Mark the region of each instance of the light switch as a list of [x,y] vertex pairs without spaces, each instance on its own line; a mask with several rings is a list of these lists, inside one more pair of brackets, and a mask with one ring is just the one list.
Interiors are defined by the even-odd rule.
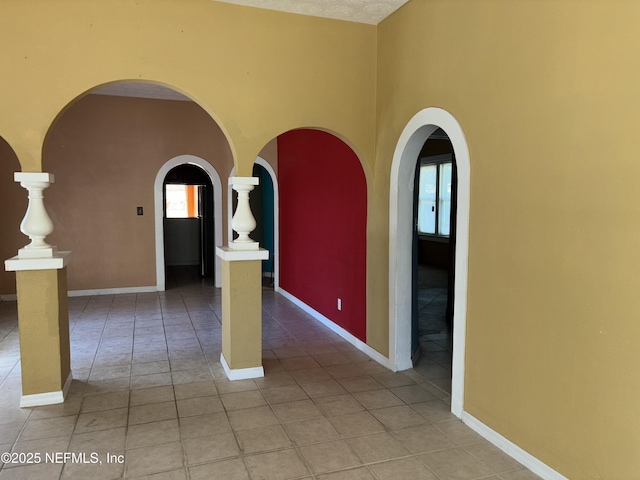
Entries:
[[143,208],[142,206],[138,206],[137,209],[137,215],[143,215]]

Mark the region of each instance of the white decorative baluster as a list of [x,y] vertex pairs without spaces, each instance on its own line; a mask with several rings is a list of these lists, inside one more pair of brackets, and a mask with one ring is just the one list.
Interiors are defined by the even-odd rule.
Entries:
[[238,237],[230,243],[230,247],[235,250],[258,250],[259,246],[258,243],[251,239],[249,235],[256,227],[256,221],[251,211],[249,200],[249,194],[259,182],[258,177],[230,177],[229,182],[237,193],[238,191],[237,203],[237,207],[231,222],[232,229],[238,234]]
[[29,201],[27,211],[20,227],[21,232],[26,235],[31,239],[31,243],[20,249],[18,252],[18,258],[51,258],[56,254],[57,248],[50,245],[45,242],[45,238],[53,231],[53,224],[46,210],[44,203],[43,191],[51,185],[54,181],[54,176],[48,173],[30,172],[15,172],[14,177],[15,181],[28,190],[28,195]]

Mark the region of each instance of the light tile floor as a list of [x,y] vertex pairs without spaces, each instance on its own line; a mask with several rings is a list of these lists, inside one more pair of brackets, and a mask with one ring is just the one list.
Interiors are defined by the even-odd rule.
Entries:
[[453,345],[451,326],[446,319],[447,309],[448,279],[447,270],[431,266],[418,265],[418,336],[421,354],[415,366],[415,370],[426,378],[432,383],[449,393],[451,392],[451,372]]
[[[164,480],[286,480],[293,479],[348,480],[458,479],[527,480],[539,478],[474,433],[449,412],[449,394],[428,365],[439,366],[436,359],[423,354],[423,367],[394,374],[370,359],[272,290],[263,290],[263,334],[265,377],[261,379],[227,382],[219,362],[221,347],[221,291],[190,278],[189,271],[176,271],[172,288],[164,293],[75,297],[69,300],[74,381],[67,401],[61,405],[20,409],[20,366],[15,302],[0,302],[0,452],[42,456],[40,465],[0,464],[0,479],[107,479],[130,478]],[[65,462],[61,456],[45,463],[46,455],[65,452],[77,454]],[[86,454],[86,463],[78,463],[81,453]]]

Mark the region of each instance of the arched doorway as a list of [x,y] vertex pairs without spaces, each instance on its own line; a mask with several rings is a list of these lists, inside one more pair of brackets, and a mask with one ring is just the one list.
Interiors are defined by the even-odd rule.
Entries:
[[254,193],[250,198],[252,212],[256,218],[257,227],[252,233],[254,237],[265,249],[269,251],[269,258],[262,262],[262,267],[263,285],[273,287],[275,287],[275,235],[276,226],[275,219],[276,210],[274,182],[270,174],[263,165],[256,162],[253,167],[252,176],[259,178],[259,183],[256,187]]
[[456,181],[456,168],[455,155],[450,140],[444,131],[437,129],[426,141],[416,161],[414,188],[413,225],[412,278],[413,282],[412,305],[412,357],[415,370],[441,389],[450,393],[451,379],[452,340],[455,251]]
[[[164,291],[166,287],[165,268],[165,256],[164,205],[164,184],[168,173],[173,169],[181,165],[193,165],[202,169],[207,175],[213,187],[214,233],[214,247],[222,245],[222,184],[219,175],[214,167],[202,158],[192,155],[181,155],[166,162],[157,173],[154,184],[154,207],[156,250],[156,269],[157,287],[159,291]],[[214,254],[214,286],[221,287],[221,263],[218,256]]]
[[278,136],[278,175],[280,191],[280,292],[293,301],[305,306],[308,312],[331,328],[344,338],[366,351],[367,333],[367,228],[368,186],[365,166],[353,148],[336,134],[318,129],[304,128],[286,132]]
[[409,122],[403,131],[397,144],[392,163],[390,189],[389,284],[389,353],[390,367],[395,370],[404,370],[412,367],[411,350],[411,330],[413,243],[413,216],[407,213],[413,211],[416,160],[428,137],[439,128],[449,137],[456,157],[458,180],[455,259],[455,268],[453,336],[452,383],[451,402],[452,412],[458,416],[462,415],[464,386],[464,359],[466,320],[466,305],[470,194],[470,166],[468,149],[465,137],[459,124],[451,114],[439,108],[427,108],[417,113]]
[[43,149],[43,164],[55,177],[56,188],[47,192],[47,206],[58,227],[49,238],[52,244],[64,245],[75,253],[68,270],[68,285],[73,294],[142,293],[165,289],[164,270],[158,267],[154,196],[163,189],[153,183],[163,165],[168,169],[178,164],[164,165],[168,160],[184,152],[197,152],[196,163],[204,158],[209,159],[214,166],[207,164],[203,169],[218,179],[214,169],[227,171],[233,163],[233,154],[224,132],[208,112],[196,102],[168,87],[162,87],[154,83],[119,81],[106,85],[98,86],[78,96],[61,111],[47,133]]
[[215,253],[214,236],[213,185],[205,171],[197,166],[189,164],[181,164],[168,172],[164,182],[164,232],[166,279],[167,286],[170,272],[182,271],[181,276],[186,273],[192,279],[213,278]]

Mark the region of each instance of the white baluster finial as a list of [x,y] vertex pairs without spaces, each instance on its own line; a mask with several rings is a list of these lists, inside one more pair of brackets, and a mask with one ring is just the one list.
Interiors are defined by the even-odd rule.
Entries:
[[20,228],[21,232],[26,235],[31,239],[31,243],[22,248],[18,252],[18,257],[23,258],[51,258],[56,254],[57,248],[45,242],[45,237],[53,232],[53,224],[45,208],[44,201],[43,191],[51,185],[54,181],[54,175],[42,172],[15,172],[14,177],[15,181],[20,183],[21,186],[28,190],[29,203],[25,216],[21,223]]
[[235,250],[258,250],[259,246],[258,243],[251,239],[249,235],[256,227],[256,221],[251,211],[249,200],[249,194],[259,182],[258,177],[230,177],[229,182],[233,189],[238,192],[237,203],[237,207],[231,222],[232,229],[238,233],[238,237],[230,243],[230,247]]

